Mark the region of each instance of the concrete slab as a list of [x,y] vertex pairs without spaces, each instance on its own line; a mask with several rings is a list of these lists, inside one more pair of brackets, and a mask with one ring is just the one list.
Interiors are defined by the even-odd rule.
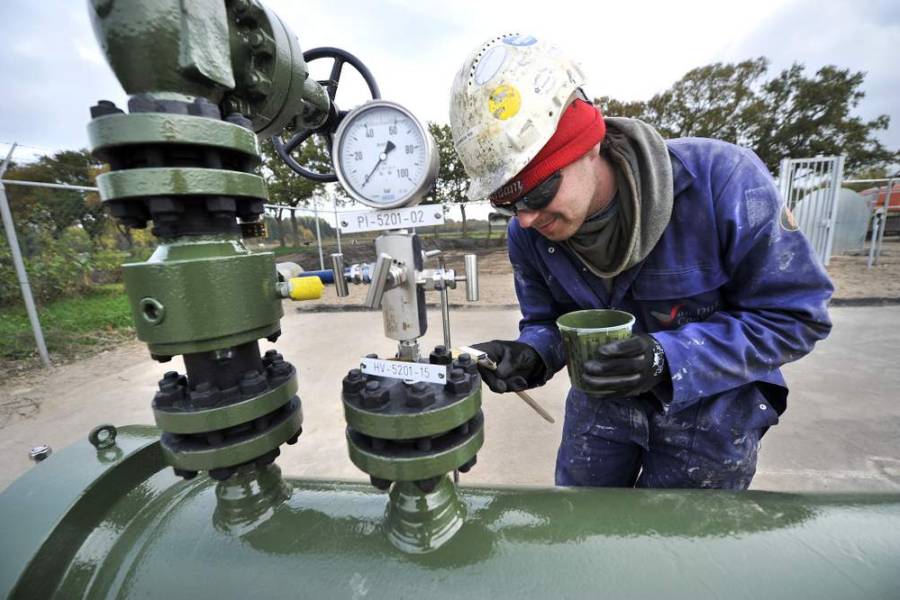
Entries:
[[[754,488],[777,490],[865,490],[900,491],[900,352],[900,307],[834,308],[835,331],[811,356],[785,369],[792,389],[788,412],[765,438]],[[34,381],[0,389],[0,453],[5,459],[0,467],[0,490],[31,466],[26,456],[31,446],[45,442],[57,450],[83,437],[97,424],[153,423],[149,404],[163,371],[184,369],[179,359],[163,365],[151,361],[144,346],[135,342],[75,364],[53,369]],[[340,393],[341,379],[360,357],[373,351],[383,356],[394,352],[394,342],[383,338],[380,312],[308,313],[287,305],[282,337],[277,344],[261,343],[264,350],[274,346],[299,368],[305,430],[298,445],[284,447],[279,463],[289,477],[365,480],[347,457]],[[555,454],[560,435],[567,378],[564,371],[532,395],[558,419],[555,425],[548,424],[514,395],[495,395],[485,388],[486,439],[476,467],[463,478],[463,483],[477,485],[552,485]],[[467,309],[451,314],[455,346],[489,339],[514,337],[519,314],[509,309]],[[428,313],[432,328],[422,342],[423,349],[443,342],[438,311]]]

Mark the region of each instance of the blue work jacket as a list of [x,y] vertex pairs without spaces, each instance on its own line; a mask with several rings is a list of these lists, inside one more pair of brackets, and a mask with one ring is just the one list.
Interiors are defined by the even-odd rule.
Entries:
[[[667,141],[673,169],[674,203],[671,220],[658,243],[644,261],[615,278],[609,291],[564,245],[548,240],[532,229],[523,229],[515,218],[509,224],[508,248],[522,315],[519,340],[535,348],[547,365],[548,377],[565,366],[565,352],[555,320],[569,311],[593,308],[616,308],[636,315],[635,333],[651,333],[663,347],[672,384],[654,389],[655,404],[667,413],[675,413],[703,400],[727,399],[728,404],[748,395],[766,400],[779,415],[786,409],[787,388],[779,367],[810,352],[815,342],[828,335],[831,325],[826,306],[834,288],[804,235],[798,230],[765,166],[752,151],[716,140],[689,138]],[[757,427],[768,427],[779,420],[772,409],[759,415]],[[572,388],[570,399],[587,402],[586,394]],[[733,411],[729,406],[719,406],[716,411]]]

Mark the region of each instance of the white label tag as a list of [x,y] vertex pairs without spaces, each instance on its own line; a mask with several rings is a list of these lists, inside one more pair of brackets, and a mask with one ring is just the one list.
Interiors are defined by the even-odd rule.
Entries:
[[442,365],[384,360],[369,358],[362,358],[359,363],[364,374],[413,381],[421,381],[433,383],[446,383],[447,373],[447,367]]
[[385,210],[349,212],[340,215],[338,222],[339,227],[342,233],[348,233],[409,228],[445,224],[444,213],[441,205],[428,205]]

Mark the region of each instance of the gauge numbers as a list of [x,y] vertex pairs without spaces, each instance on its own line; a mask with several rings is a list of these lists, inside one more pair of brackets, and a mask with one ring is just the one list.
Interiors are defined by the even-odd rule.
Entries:
[[409,111],[392,102],[377,100],[364,105],[347,115],[338,129],[335,141],[336,172],[341,183],[350,195],[369,206],[377,208],[391,208],[416,205],[430,189],[437,173],[437,157],[434,143],[429,133]]

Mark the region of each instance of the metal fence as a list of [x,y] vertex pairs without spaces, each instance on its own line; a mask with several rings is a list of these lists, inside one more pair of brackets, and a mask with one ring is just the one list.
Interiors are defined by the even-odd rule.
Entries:
[[[26,315],[9,317],[15,322],[7,344],[14,347],[16,356],[27,356],[37,347],[39,357],[46,367],[51,365],[47,345],[75,349],[74,340],[52,326],[42,328],[40,316],[47,318],[46,306],[59,299],[92,292],[99,286],[121,282],[121,263],[146,260],[157,244],[149,229],[133,230],[117,225],[101,202],[95,187],[17,180],[14,173],[4,174],[15,150],[15,145],[0,166],[0,210],[6,235],[0,235],[0,307],[24,307]],[[288,255],[306,269],[329,268],[328,254],[342,251],[346,245],[354,246],[358,256],[368,258],[376,232],[341,235],[339,224],[343,216],[355,211],[372,210],[357,204],[339,205],[329,198],[319,198],[301,206],[265,205],[266,238],[249,240],[248,244],[257,249],[274,250],[278,256]],[[506,220],[487,220],[492,212],[487,203],[471,203],[466,206],[466,235],[474,245],[487,237],[498,241],[506,236]],[[439,247],[441,238],[460,238],[463,234],[462,206],[442,206],[446,223],[419,231]]]
[[888,178],[845,180],[844,184],[877,184],[871,188],[862,191],[861,194],[867,204],[869,212],[869,224],[867,230],[867,236],[870,240],[867,265],[869,269],[878,264],[883,248],[885,235],[889,232],[893,234],[900,233],[900,175]]
[[[332,200],[319,199],[308,201],[305,205],[295,207],[277,204],[269,204],[265,206],[266,238],[258,242],[269,248],[282,248],[284,253],[294,249],[302,251],[315,249],[317,265],[301,265],[307,268],[327,269],[330,262],[327,256],[333,252],[341,252],[347,247],[372,242],[378,232],[355,233],[347,234],[341,232],[341,221],[349,214],[372,209],[357,203],[338,204]],[[505,238],[507,220],[491,210],[489,202],[467,202],[465,207],[452,204],[439,206],[444,214],[445,224],[420,228],[419,233],[432,239],[468,237],[472,240],[500,240]]]
[[782,195],[800,228],[809,240],[815,252],[825,266],[830,264],[838,203],[838,194],[843,176],[844,156],[796,159],[785,159],[781,161],[779,173],[779,185]]

